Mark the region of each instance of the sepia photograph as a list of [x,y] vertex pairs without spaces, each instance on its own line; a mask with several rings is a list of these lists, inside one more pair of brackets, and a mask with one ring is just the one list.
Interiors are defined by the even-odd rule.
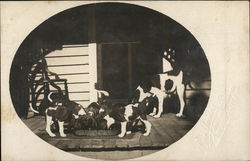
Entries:
[[[207,107],[214,82],[211,72],[210,62],[202,45],[192,33],[177,20],[153,9],[135,4],[116,2],[98,2],[68,7],[44,19],[24,37],[13,55],[8,73],[9,96],[16,116],[40,142],[44,142],[48,145],[74,155],[91,159],[112,160],[134,159],[165,150],[185,136],[199,121]],[[213,126],[222,126],[211,121]],[[221,98],[217,97],[217,102]]]

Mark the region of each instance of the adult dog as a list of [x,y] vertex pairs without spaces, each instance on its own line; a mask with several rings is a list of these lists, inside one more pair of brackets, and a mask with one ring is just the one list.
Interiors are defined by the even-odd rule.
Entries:
[[151,126],[151,124],[147,119],[146,115],[148,110],[147,107],[148,102],[148,98],[146,98],[140,103],[124,105],[120,104],[116,104],[106,103],[102,104],[100,109],[99,113],[103,115],[105,120],[107,121],[107,126],[108,128],[113,124],[116,122],[121,124],[120,134],[118,134],[118,137],[124,137],[127,132],[127,125],[129,122],[133,122],[139,119],[140,120],[145,124],[145,130],[146,132],[142,135],[147,136],[150,134],[152,124]]
[[184,96],[184,84],[182,84],[183,77],[183,73],[181,70],[177,76],[166,74],[168,73],[159,74],[143,82],[136,88],[135,95],[132,101],[134,103],[138,102],[138,103],[142,102],[145,98],[152,96],[156,96],[158,100],[158,105],[155,105],[158,107],[154,107],[158,110],[154,110],[154,112],[150,114],[156,118],[160,117],[163,111],[164,99],[170,94],[176,92],[179,98],[180,102],[180,109],[179,113],[176,114],[177,117],[181,117],[183,114],[183,112],[185,104],[183,96]]
[[54,104],[55,105],[48,108],[45,110],[46,122],[46,131],[51,137],[55,137],[56,136],[51,130],[51,126],[55,120],[56,122],[57,120],[59,127],[59,132],[61,137],[66,137],[66,135],[64,132],[64,122],[66,121],[70,121],[73,119],[77,119],[82,115],[86,115],[86,113],[84,109],[81,105],[69,100],[66,101],[62,103],[51,99],[52,91],[48,96],[48,100]]

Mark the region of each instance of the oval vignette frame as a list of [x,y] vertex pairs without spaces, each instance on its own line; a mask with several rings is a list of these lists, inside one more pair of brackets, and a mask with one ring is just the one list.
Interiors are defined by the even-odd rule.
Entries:
[[[101,136],[94,133],[86,134],[97,138],[97,145],[92,144],[85,139],[78,138],[70,134],[71,139],[76,142],[80,140],[86,140],[78,145],[71,145],[78,151],[82,150],[111,151],[120,151],[132,149],[137,150],[148,150],[157,151],[165,148],[178,140],[188,132],[198,120],[201,116],[206,107],[210,95],[211,85],[211,78],[209,65],[203,49],[191,33],[178,23],[165,15],[151,9],[135,5],[122,3],[110,3],[100,3],[83,5],[65,10],[49,18],[33,30],[25,39],[20,46],[13,60],[10,75],[10,91],[13,104],[18,115],[23,121],[33,132],[44,140],[48,142],[62,141],[59,136],[53,139],[48,136],[44,131],[40,133],[39,128],[44,130],[45,118],[35,115],[28,107],[38,108],[42,100],[31,98],[38,91],[32,92],[31,87],[40,73],[32,70],[42,64],[39,61],[45,57],[49,70],[57,73],[61,79],[68,79],[68,92],[69,98],[85,107],[91,102],[91,95],[94,88],[106,90],[110,92],[111,96],[110,100],[114,102],[126,102],[139,84],[150,76],[164,72],[162,58],[165,51],[171,50],[176,52],[172,59],[175,61],[172,65],[173,70],[170,74],[176,76],[176,71],[183,71],[183,78],[182,83],[185,84],[185,105],[184,112],[185,118],[179,119],[174,115],[179,111],[178,95],[172,95],[165,103],[164,109],[164,113],[161,118],[157,119],[148,116],[148,119],[153,125],[151,136],[148,136],[149,140],[156,145],[148,144],[147,139],[140,134],[140,130],[131,134],[126,136],[122,139],[113,136],[115,141],[112,145],[109,145],[110,136]],[[67,49],[81,47],[86,53],[79,55]],[[57,143],[57,148],[68,151],[70,147],[67,143]],[[85,73],[91,74],[91,78],[88,83],[78,83],[81,82],[87,82]],[[109,159],[112,156],[106,155],[97,159]],[[77,154],[92,158],[85,152]],[[93,68],[85,70],[86,64]],[[128,155],[121,159],[131,159]],[[165,143],[160,142],[165,138],[167,138]],[[88,51],[95,53],[95,56],[91,55]],[[105,146],[99,143],[108,142]],[[90,89],[86,92],[86,86]],[[162,128],[156,129],[157,125]],[[83,59],[87,55],[88,59]],[[98,61],[93,64],[93,60]],[[171,131],[166,134],[166,130]],[[91,69],[95,69],[94,73]],[[89,93],[87,97],[85,93]],[[127,78],[128,82],[124,81]],[[166,128],[168,126],[172,128]]]

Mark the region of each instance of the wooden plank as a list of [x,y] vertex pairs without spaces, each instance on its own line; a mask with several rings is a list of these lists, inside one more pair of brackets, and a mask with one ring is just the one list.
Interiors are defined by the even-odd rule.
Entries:
[[84,83],[86,84],[68,84],[68,90],[69,92],[78,91],[89,91],[90,87],[89,83]]
[[120,148],[127,148],[128,146],[128,140],[126,139],[116,139],[115,147]]
[[33,119],[32,117],[32,121],[27,124],[26,125],[32,130],[37,126],[37,122],[41,121],[37,119]]
[[61,47],[64,48],[71,48],[84,47],[88,47],[88,44],[65,44]]
[[46,124],[45,126],[46,123],[44,118],[44,122],[40,122],[42,123],[38,126],[37,127],[37,128],[32,131],[36,134],[44,131],[45,133]]
[[34,118],[29,118],[27,119],[22,119],[22,120],[25,124],[25,125],[29,127],[31,123],[32,125]]
[[80,147],[81,141],[79,140],[70,140],[72,141],[68,143],[68,149],[80,149]]
[[173,137],[172,136],[168,134],[169,126],[171,126],[173,118],[174,119],[176,118],[172,117],[174,115],[161,115],[163,116],[159,119],[157,119],[151,118],[152,121],[151,121],[153,125],[152,128],[153,133],[156,132],[155,136],[152,136],[152,141],[154,145],[154,142],[161,142],[163,146],[164,145],[167,146],[174,142],[175,141]]
[[67,79],[68,82],[80,82],[78,81],[85,82],[89,82],[89,74],[86,74],[82,75],[70,75],[64,76],[64,75],[59,77],[62,79]]
[[69,57],[54,57],[46,58],[47,64],[48,65],[53,65],[68,64],[74,64],[89,63],[89,56],[77,56],[79,57],[75,56],[71,57],[67,56]]
[[93,148],[92,142],[93,144],[92,140],[93,141],[92,139],[83,139],[81,140],[80,141],[80,149],[91,148]]
[[76,55],[67,55],[53,56],[45,56],[46,60],[47,59],[60,58],[58,59],[63,58],[77,57],[87,57],[90,55],[88,54],[80,54]]
[[73,66],[69,66],[53,67],[49,67],[49,70],[52,72],[59,74],[70,73],[74,72],[75,73],[88,73],[89,71],[89,65],[84,65],[78,64],[80,65]]
[[[150,136],[145,136],[141,135],[139,141],[141,147],[146,146],[150,147],[151,145],[152,147],[152,141]],[[150,135],[155,135],[151,133]]]
[[140,138],[142,134],[138,132],[134,134],[131,135],[134,135],[132,139],[128,139],[128,146],[129,148],[133,148],[140,147]]
[[63,150],[68,149],[68,144],[72,141],[70,140],[59,140],[55,146],[58,148]]
[[167,136],[163,134],[165,133],[164,130],[163,131],[161,127],[154,126],[155,124],[152,127],[151,132],[149,136],[151,140],[152,144],[151,146],[164,146],[169,145],[170,141],[171,143],[172,141],[171,139],[173,138],[165,137]]
[[191,130],[191,129],[194,125],[194,123],[190,121],[186,120],[182,119],[184,120],[178,119],[180,120],[175,120],[173,121],[177,124],[176,129],[176,131],[177,129],[179,134],[180,132],[180,135],[184,136],[187,132]]
[[31,130],[33,131],[39,128],[40,128],[40,126],[44,123],[45,125],[45,117],[44,120],[38,119],[34,119],[33,123],[34,121],[33,125],[30,126]]
[[116,145],[116,140],[114,139],[103,139],[102,142],[104,148],[114,148],[114,145]]
[[[183,135],[179,133],[177,129],[176,130],[176,126],[178,126],[177,124],[173,122],[173,120],[166,125],[164,126],[164,122],[166,124],[166,121],[162,120],[160,120],[161,124],[162,124],[161,129],[161,130],[165,132],[165,137],[168,137],[169,139],[169,141],[167,142],[171,143],[175,142],[180,139]],[[172,137],[172,141],[171,139]]]
[[64,48],[61,50],[56,50],[48,54],[47,56],[56,56],[71,55],[84,55],[82,54],[87,55],[88,53],[88,47],[76,47],[74,48]]
[[52,145],[56,147],[57,143],[58,145],[59,140],[55,140],[49,139],[51,140],[44,140],[47,142]]
[[69,93],[69,96],[70,100],[89,100],[89,93]]

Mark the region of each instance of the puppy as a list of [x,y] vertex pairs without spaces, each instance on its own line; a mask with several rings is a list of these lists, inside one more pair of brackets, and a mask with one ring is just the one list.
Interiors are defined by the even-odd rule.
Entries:
[[150,114],[156,118],[160,117],[163,111],[163,107],[164,99],[168,97],[169,95],[174,93],[175,91],[178,96],[180,101],[180,103],[181,107],[179,113],[176,114],[177,117],[181,117],[183,114],[183,112],[185,104],[183,96],[184,96],[184,84],[182,84],[183,74],[181,70],[177,76],[166,74],[168,73],[160,74],[159,74],[152,78],[143,82],[136,88],[135,95],[131,102],[135,103],[138,102],[138,103],[142,102],[145,98],[152,96],[156,96],[159,102],[156,108],[157,110],[158,108],[157,113],[155,113],[156,111]]
[[132,122],[139,119],[140,120],[145,124],[145,130],[146,132],[142,135],[147,136],[150,134],[152,124],[147,120],[146,114],[147,116],[147,107],[148,101],[149,100],[145,99],[139,104],[140,103],[124,105],[120,104],[109,104],[107,103],[102,105],[99,112],[102,113],[104,113],[104,118],[107,122],[107,126],[109,127],[116,122],[120,123],[121,125],[120,134],[118,134],[118,137],[124,137],[127,132],[127,123]]
[[[59,102],[55,102],[55,105],[52,107],[50,107],[45,110],[46,122],[46,131],[51,137],[55,137],[56,136],[51,130],[51,126],[53,122],[53,120],[57,121],[59,126],[59,132],[61,137],[66,137],[66,135],[64,132],[64,122],[66,121],[70,121],[73,119],[77,119],[82,115],[86,115],[86,113],[84,109],[81,105],[69,100],[63,103],[63,104]],[[54,102],[50,97],[52,93],[51,92],[48,96],[48,99],[52,102]]]

